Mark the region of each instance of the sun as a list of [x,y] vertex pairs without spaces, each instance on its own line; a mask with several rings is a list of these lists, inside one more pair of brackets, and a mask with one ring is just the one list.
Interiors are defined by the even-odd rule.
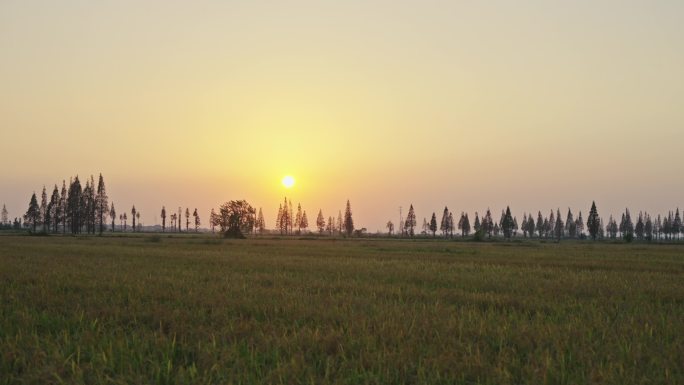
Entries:
[[286,175],[281,181],[283,186],[288,189],[294,186],[295,182],[295,180],[292,176],[288,175]]

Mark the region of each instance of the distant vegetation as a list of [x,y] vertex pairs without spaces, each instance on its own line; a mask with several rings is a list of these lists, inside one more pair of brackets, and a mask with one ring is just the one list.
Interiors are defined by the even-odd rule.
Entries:
[[[461,212],[456,221],[453,213],[445,206],[440,221],[434,211],[428,219],[423,217],[422,226],[418,229],[417,214],[411,204],[405,219],[401,214],[397,227],[391,220],[386,223],[387,236],[410,237],[437,237],[437,231],[444,238],[451,239],[456,236],[480,241],[495,239],[532,238],[555,240],[570,239],[616,240],[661,241],[679,240],[684,230],[679,208],[662,215],[652,216],[648,213],[640,212],[634,220],[628,208],[618,221],[611,216],[605,221],[599,214],[596,205],[593,201],[585,222],[581,210],[576,218],[569,207],[564,220],[559,209],[551,210],[546,217],[540,210],[536,215],[524,212],[520,223],[508,206],[496,221],[488,208],[483,216],[475,212],[473,224],[467,212]],[[49,198],[44,186],[39,201],[35,193],[31,196],[26,214],[11,221],[5,204],[0,213],[0,229],[29,230],[34,233],[102,234],[106,231],[114,232],[143,231],[140,221],[140,212],[133,204],[130,212],[117,212],[113,202],[109,205],[103,177],[99,175],[97,186],[92,175],[83,188],[78,176],[71,178],[69,184],[63,181],[61,191],[56,184]],[[233,237],[270,234],[289,235],[316,234],[320,236],[373,236],[364,228],[355,228],[350,202],[347,200],[344,213],[326,217],[319,208],[314,231],[309,230],[310,225],[306,210],[299,203],[295,214],[292,201],[286,198],[279,206],[274,229],[268,229],[262,210],[253,208],[247,201],[230,201],[223,204],[217,213],[213,208],[209,216],[209,229],[202,229],[200,215],[196,209],[178,207],[177,212],[168,213],[164,205],[161,209],[161,225],[144,227],[147,232],[184,232],[217,231]],[[239,219],[229,217],[238,212]]]

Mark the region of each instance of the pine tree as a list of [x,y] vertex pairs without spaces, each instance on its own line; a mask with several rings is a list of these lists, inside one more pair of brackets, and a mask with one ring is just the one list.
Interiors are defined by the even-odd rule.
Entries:
[[542,216],[541,212],[539,210],[537,220],[536,227],[537,233],[538,231],[539,238],[542,238],[544,230],[544,219]]
[[35,232],[38,224],[41,219],[40,206],[38,205],[37,198],[35,192],[34,192],[31,198],[28,209],[24,217],[24,222],[28,224],[32,227],[32,231]]
[[111,231],[114,232],[115,230],[116,211],[115,209],[114,202],[113,203],[112,201],[111,206],[109,213],[111,220]]
[[645,226],[643,214],[644,213],[640,212],[638,218],[635,228],[635,234],[638,240],[642,240],[644,238]]
[[567,233],[569,238],[575,238],[576,236],[576,223],[573,217],[573,215],[570,208],[568,208],[568,212],[565,223],[566,229],[565,229]]
[[512,236],[514,226],[514,222],[512,216],[509,205],[507,208],[505,212],[501,221],[501,225],[500,227],[503,232],[504,238],[510,240]]
[[213,207],[210,212],[210,224],[212,233],[214,233],[217,220],[217,215]]
[[82,216],[82,193],[83,193],[78,176],[76,176],[70,183],[67,202],[67,218],[69,222],[70,228],[72,234],[77,234],[81,232]]
[[263,215],[261,207],[259,209],[257,220],[257,226],[259,233],[259,234],[263,234],[265,230],[265,222],[264,215]]
[[430,222],[429,227],[429,229],[432,233],[434,239],[435,235],[436,237],[437,225],[436,213],[433,212]]
[[190,219],[190,213],[189,208],[186,208],[185,214],[186,222],[186,232],[189,232],[189,226],[190,222],[189,217]]
[[105,225],[105,217],[107,216],[108,202],[108,198],[102,174],[99,175],[96,200],[97,216],[99,227],[100,236],[103,233]]
[[[587,228],[589,232],[592,239],[596,240],[599,230],[600,226],[600,220],[595,203],[596,202],[592,202],[592,204],[589,215],[587,221]],[[581,218],[581,212],[580,215]]]
[[132,218],[132,224],[133,232],[136,232],[136,215],[137,211],[134,205],[133,206],[131,210]]
[[306,233],[309,225],[307,215],[305,210],[304,209],[300,222],[299,227],[300,225],[300,232],[302,228]]
[[417,225],[415,212],[413,207],[411,203],[410,208],[405,221],[404,224],[404,228],[406,229],[409,236],[412,237],[414,236],[414,229],[416,225]]
[[445,206],[441,220],[440,227],[440,229],[445,238],[447,237],[450,230],[450,225],[449,218],[450,214],[448,208]]
[[64,235],[66,233],[67,221],[67,205],[68,193],[65,180],[63,180],[63,185],[61,190],[59,206],[58,207],[60,221],[62,222],[62,231]]
[[677,207],[676,211],[672,226],[672,231],[674,236],[675,234],[679,240],[679,236],[682,229],[682,221],[680,215],[679,209]]
[[47,222],[49,222],[48,227],[52,226],[52,230],[55,234],[58,230],[59,220],[59,201],[60,203],[59,189],[55,183],[53,190],[48,206],[47,215],[49,219]]
[[42,230],[44,233],[48,232],[47,226],[49,226],[48,211],[48,204],[46,187],[44,185],[41,196],[40,213],[40,217],[39,221],[42,226]]
[[646,214],[646,221],[644,227],[645,236],[646,240],[650,242],[652,240],[653,234],[653,223],[649,214]]
[[559,209],[557,209],[557,213],[555,222],[554,227],[554,235],[557,240],[558,240],[559,242],[563,235],[563,230],[564,226]]
[[344,218],[344,228],[347,234],[347,236],[351,236],[354,230],[354,225],[352,215],[352,213],[349,200],[347,200]]
[[581,211],[580,210],[576,223],[576,229],[578,237],[583,238],[584,238],[584,224]]
[[482,221],[481,225],[484,231],[488,236],[490,239],[494,228],[494,224],[490,209],[487,209],[485,216]]
[[201,223],[200,218],[197,209],[198,208],[195,208],[193,214],[192,214],[194,219],[195,231],[198,232]]
[[319,209],[319,212],[317,216],[316,223],[319,233],[320,234],[322,235],[325,230],[326,223],[322,212],[322,209]]
[[4,225],[8,225],[9,223],[8,214],[9,216],[9,214],[4,203],[3,206],[0,216],[0,222]]
[[450,211],[448,219],[448,227],[449,237],[453,237],[454,221],[452,213]]
[[480,221],[478,212],[476,212],[476,216],[473,229],[474,229],[477,234],[482,228],[481,223]]
[[298,234],[301,233],[302,223],[301,225],[302,219],[302,211],[301,204],[298,204],[297,213],[295,219],[294,226],[297,227],[297,232]]

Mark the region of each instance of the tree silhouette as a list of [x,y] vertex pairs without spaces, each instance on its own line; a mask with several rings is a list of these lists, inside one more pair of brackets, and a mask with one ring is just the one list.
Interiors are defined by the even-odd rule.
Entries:
[[316,223],[317,229],[318,227],[319,234],[323,234],[323,233],[325,230],[325,225],[326,225],[324,217],[321,209],[319,209],[319,212],[317,216]]
[[34,233],[36,231],[37,225],[40,222],[41,218],[40,208],[38,204],[35,192],[34,192],[31,197],[27,211],[24,217],[24,222],[31,226]]
[[405,222],[404,223],[404,227],[411,238],[412,237],[414,236],[414,229],[417,223],[416,221],[416,217],[414,209],[411,203]]
[[261,208],[259,208],[259,210],[257,220],[257,228],[259,232],[259,234],[263,234],[265,230],[265,220]]
[[134,205],[133,206],[131,210],[132,217],[131,215],[132,222],[132,226],[133,232],[136,232],[136,215],[137,211]]
[[186,208],[185,214],[186,222],[186,232],[189,232],[189,226],[190,222],[189,217],[190,219],[190,213],[189,208]]
[[102,174],[100,174],[99,177],[97,191],[96,200],[97,218],[99,226],[99,232],[101,236],[103,232],[105,225],[105,217],[107,216],[108,206],[108,198]]
[[[589,232],[592,239],[596,240],[599,232],[600,224],[600,220],[595,203],[596,202],[592,202],[592,204],[589,215],[587,221],[587,228]],[[580,215],[581,218],[581,212]]]
[[447,237],[451,228],[450,221],[449,216],[450,218],[450,214],[448,208],[445,206],[441,220],[440,225],[440,229],[445,238]]
[[244,233],[254,226],[252,222],[255,210],[246,200],[232,200],[221,205],[218,213],[215,218],[215,225],[219,227],[221,232],[227,237],[240,238],[244,238]]
[[48,206],[47,214],[48,220],[48,227],[49,229],[51,224],[52,230],[55,234],[58,230],[59,220],[59,201],[60,203],[59,189],[55,183],[53,190]]
[[349,200],[347,200],[344,217],[344,228],[346,232],[347,236],[351,236],[354,230],[354,225],[352,216],[352,212]]
[[388,235],[391,236],[394,230],[394,225],[392,221],[391,220],[386,223],[386,227],[388,230]]
[[197,211],[197,208],[195,208],[193,213],[195,230],[197,233],[201,224],[199,215]]
[[162,227],[162,232],[165,232],[166,224],[166,219],[167,215],[166,211],[165,206],[163,206],[161,211]]
[[299,234],[301,233],[302,223],[302,211],[301,204],[298,204],[297,213],[295,219],[294,226],[297,227],[297,233]]
[[433,211],[429,226],[429,230],[432,232],[433,238],[436,236],[436,232],[438,228],[437,225],[436,213],[434,212]]
[[300,222],[299,227],[300,225],[300,232],[302,228],[303,229],[304,229],[306,233],[307,230],[309,225],[307,215],[305,210],[304,209]]
[[110,212],[109,210],[109,215],[111,219],[111,231],[114,232],[115,230],[116,211],[115,209],[114,202],[112,202],[111,205]]
[[557,209],[557,213],[555,222],[554,227],[554,235],[558,242],[559,241],[560,241],[563,235],[564,226],[559,209]]
[[46,232],[48,231],[47,227],[49,226],[48,211],[48,204],[46,188],[47,187],[43,186],[41,197],[40,210],[40,217],[39,221],[42,226],[42,231]]
[[67,198],[68,193],[65,180],[63,180],[63,184],[62,186],[58,208],[59,213],[58,215],[62,224],[62,230],[63,234],[66,234],[67,222]]
[[514,224],[513,218],[509,207],[508,205],[507,208],[502,219],[500,227],[502,231],[505,238],[510,240],[512,236],[513,232]]
[[0,216],[0,221],[1,221],[3,225],[5,225],[9,224],[8,214],[9,214],[6,208],[5,204],[3,204],[3,207]]

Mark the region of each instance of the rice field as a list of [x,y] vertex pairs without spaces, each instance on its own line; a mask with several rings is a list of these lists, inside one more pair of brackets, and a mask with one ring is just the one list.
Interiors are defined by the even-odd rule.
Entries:
[[684,246],[569,242],[468,243],[439,240],[362,240],[270,239],[226,240],[206,236],[64,237],[0,236],[0,384],[587,384],[684,384]]

